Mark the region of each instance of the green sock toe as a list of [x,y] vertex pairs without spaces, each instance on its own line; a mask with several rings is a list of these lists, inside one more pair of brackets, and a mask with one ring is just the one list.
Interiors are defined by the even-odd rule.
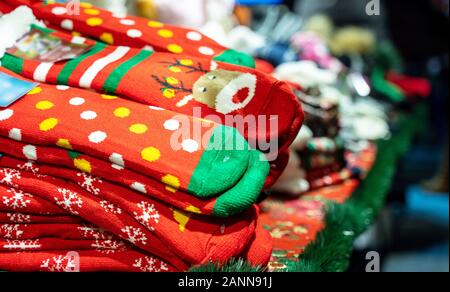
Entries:
[[250,156],[249,146],[246,140],[240,135],[236,129],[230,127],[218,126],[211,137],[209,144],[198,165],[192,177],[188,187],[188,192],[200,197],[206,198],[213,197],[233,187],[241,178],[247,169],[248,163]]
[[255,150],[251,150],[251,159],[250,159],[247,171],[239,182],[235,187],[224,193],[218,198],[214,208],[213,215],[219,217],[230,217],[239,213],[243,212],[248,209],[259,200],[258,199],[270,170],[270,166],[263,154]]
[[218,61],[231,64],[238,65],[251,68],[256,68],[256,64],[254,58],[251,56],[247,54],[233,50],[230,49],[225,51],[221,54],[215,57],[214,58],[215,61]]

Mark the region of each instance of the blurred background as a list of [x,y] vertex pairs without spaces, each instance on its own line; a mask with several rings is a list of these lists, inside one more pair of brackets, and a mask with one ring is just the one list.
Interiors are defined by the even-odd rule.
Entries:
[[[349,271],[365,271],[365,254],[374,250],[381,253],[382,271],[448,271],[448,206],[448,79],[449,67],[448,42],[449,0],[374,0],[289,0],[283,1],[225,0],[93,0],[88,1],[119,13],[128,13],[178,25],[196,28],[225,46],[248,53],[258,58],[257,68],[291,83],[304,104],[307,120],[304,129],[292,149],[293,156],[299,159],[291,161],[285,174],[274,188],[274,196],[298,197],[316,187],[319,177],[325,185],[331,176],[329,172],[316,175],[318,166],[334,161],[333,171],[342,154],[337,151],[326,157],[304,152],[308,139],[325,137],[335,141],[342,141],[345,151],[356,153],[373,141],[388,140],[397,132],[401,132],[400,123],[395,122],[401,112],[411,113],[418,107],[425,109],[421,120],[416,120],[422,127],[394,167],[395,174],[377,221],[371,228],[356,240]],[[351,176],[363,179],[361,173],[352,168]],[[341,176],[347,160],[339,168]],[[378,186],[371,186],[375,195]],[[309,163],[304,164],[307,154]],[[340,89],[337,93],[330,89]]]

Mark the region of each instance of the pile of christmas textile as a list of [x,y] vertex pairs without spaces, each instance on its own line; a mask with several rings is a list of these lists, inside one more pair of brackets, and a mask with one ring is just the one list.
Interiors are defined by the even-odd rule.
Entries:
[[[209,263],[224,263],[233,258],[242,258],[255,266],[266,267],[272,253],[272,239],[260,222],[258,203],[267,189],[278,179],[289,160],[289,148],[299,131],[303,121],[303,112],[299,101],[287,84],[252,68],[255,64],[252,57],[223,47],[199,32],[141,18],[112,13],[82,2],[77,16],[68,6],[49,1],[8,0],[0,2],[0,63],[0,77],[15,85],[6,92],[23,91],[19,98],[0,110],[0,271],[184,271],[193,266]],[[260,123],[236,129],[224,124],[227,116],[252,116],[279,117],[276,130]],[[276,157],[269,160],[267,149],[260,147],[258,141],[276,140]]]

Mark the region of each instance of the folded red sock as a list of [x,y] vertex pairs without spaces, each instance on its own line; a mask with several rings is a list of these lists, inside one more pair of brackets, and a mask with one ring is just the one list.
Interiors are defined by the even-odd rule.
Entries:
[[[165,53],[152,52],[126,47],[109,46],[83,39],[85,43],[95,45],[92,50],[70,61],[54,63],[44,63],[33,60],[26,60],[7,54],[1,59],[4,66],[28,78],[43,82],[67,85],[92,89],[110,94],[117,94],[142,103],[160,107],[181,113],[211,120],[223,124],[236,127],[252,146],[270,153],[270,160],[275,160],[278,152],[289,147],[299,130],[303,121],[303,114],[300,103],[286,84],[258,71],[246,68],[185,55],[181,56]],[[70,42],[80,42],[80,38],[40,28],[34,28]]]
[[54,251],[34,252],[0,252],[0,269],[15,272],[34,272],[38,271],[45,272],[99,272],[103,271],[114,272],[171,272],[176,271],[176,269],[155,257],[131,250],[124,251],[111,254],[102,254],[95,251],[75,251],[69,252]]
[[[217,197],[208,214],[225,217],[244,211],[256,202],[267,176],[269,165],[256,150],[248,150],[247,142],[233,129],[157,108],[146,106],[111,96],[106,96],[83,90],[43,84],[0,113],[0,136],[26,144],[16,150],[30,160],[50,158],[47,162],[57,159],[57,163],[61,163],[98,176],[112,177],[123,182],[129,187],[151,195],[154,188],[146,189],[146,185],[158,185],[161,195],[155,194],[160,198],[168,197],[177,199],[177,193],[187,192],[199,197]],[[183,138],[183,127],[188,128],[188,136],[191,129],[199,128],[196,136]],[[3,151],[11,150],[14,142],[5,141]],[[188,205],[185,210],[197,210],[202,206]],[[0,67],[0,72],[8,72]],[[101,169],[103,173],[98,173],[96,169]],[[132,173],[142,174],[134,177]],[[183,202],[192,202],[183,198]]]
[[138,48],[150,47],[159,52],[169,52],[175,54],[184,54],[249,67],[255,67],[255,60],[249,55],[226,48],[196,30],[165,24],[139,17],[127,15],[118,15],[109,11],[96,7],[88,3],[80,3],[79,14],[73,13],[63,4],[52,1],[30,0],[7,0],[6,2],[13,8],[23,5],[29,6],[37,17],[44,20],[53,27],[61,28],[73,32],[80,33],[86,36],[97,39],[109,44],[119,46],[123,45]]

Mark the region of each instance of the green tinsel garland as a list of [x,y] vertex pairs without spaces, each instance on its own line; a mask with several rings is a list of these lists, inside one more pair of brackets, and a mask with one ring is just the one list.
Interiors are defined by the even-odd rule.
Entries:
[[[347,270],[355,239],[366,230],[375,220],[384,204],[386,196],[390,189],[395,173],[398,160],[406,153],[417,134],[425,129],[427,111],[425,105],[418,105],[413,113],[400,117],[397,126],[398,130],[390,140],[383,140],[378,142],[378,150],[376,162],[367,177],[349,200],[343,204],[330,203],[327,205],[326,228],[319,233],[315,241],[308,246],[300,257],[299,261],[286,263],[288,267],[286,272],[343,272]],[[262,270],[258,268],[252,268],[251,265],[242,260],[232,260],[228,265],[222,266],[211,264],[190,269],[195,272],[255,272]]]

